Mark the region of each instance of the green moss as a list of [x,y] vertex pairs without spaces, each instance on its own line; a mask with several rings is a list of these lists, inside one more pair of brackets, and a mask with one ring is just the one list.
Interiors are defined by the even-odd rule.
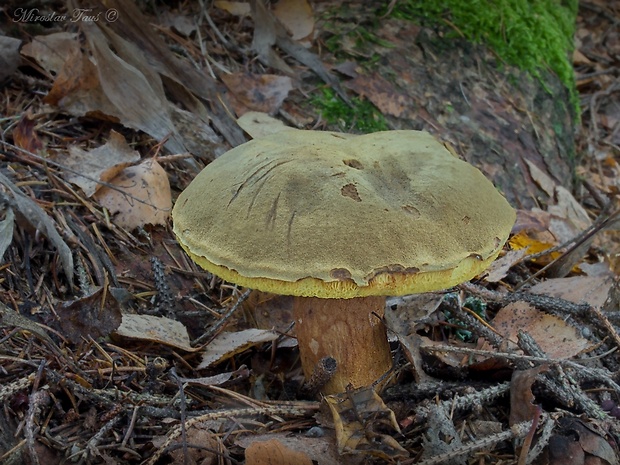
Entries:
[[503,60],[510,64],[532,73],[535,77],[541,77],[541,70],[548,69],[553,71],[570,92],[572,102],[578,107],[578,102],[573,69],[570,55],[573,49],[573,42],[578,4],[578,0],[430,0],[421,2],[417,0],[401,0],[396,3],[390,16],[424,23],[443,23],[448,25],[453,35],[461,35],[474,42],[487,44]]
[[351,106],[347,105],[331,88],[324,88],[315,96],[310,99],[310,103],[319,110],[323,119],[331,125],[337,125],[342,131],[346,132],[355,131],[363,133],[367,133],[380,131],[388,129],[386,121],[382,114],[368,101],[355,97],[351,99]]

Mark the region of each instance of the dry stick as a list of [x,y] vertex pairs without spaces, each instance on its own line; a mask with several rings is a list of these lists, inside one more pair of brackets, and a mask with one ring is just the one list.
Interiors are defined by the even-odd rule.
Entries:
[[189,452],[187,446],[187,431],[185,426],[186,422],[186,400],[184,388],[183,383],[177,374],[174,366],[169,372],[169,376],[175,381],[179,390],[180,408],[180,412],[181,416],[180,421],[181,432],[183,451],[183,461],[184,465],[188,465],[189,459]]
[[192,342],[192,346],[200,345],[205,341],[210,339],[212,335],[216,334],[219,330],[228,320],[232,315],[250,295],[252,289],[248,289],[240,296],[235,304],[219,319],[217,323],[204,333],[198,338]]
[[[535,363],[550,363],[565,366],[587,374],[593,378],[605,383],[612,389],[620,394],[620,386],[611,379],[613,374],[607,370],[598,368],[586,367],[574,361],[568,360],[552,360],[548,358],[501,352],[490,351],[463,347],[457,347],[442,345],[423,347],[423,350],[431,352],[450,352],[463,353],[488,357],[502,358],[511,361],[527,361]],[[608,351],[605,355],[612,353],[614,351]],[[581,361],[592,360],[590,359],[585,359]]]

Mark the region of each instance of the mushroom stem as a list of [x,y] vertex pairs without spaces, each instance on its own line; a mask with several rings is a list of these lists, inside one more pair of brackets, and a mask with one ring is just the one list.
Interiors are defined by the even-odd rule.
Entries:
[[328,299],[309,297],[295,297],[293,305],[296,332],[304,374],[307,380],[311,376],[315,367],[323,357],[332,356],[337,362],[337,372],[321,390],[323,394],[343,393],[349,384],[356,388],[371,385],[392,367],[392,359],[385,326],[382,321],[385,307],[385,297],[379,296],[370,297],[343,299]]

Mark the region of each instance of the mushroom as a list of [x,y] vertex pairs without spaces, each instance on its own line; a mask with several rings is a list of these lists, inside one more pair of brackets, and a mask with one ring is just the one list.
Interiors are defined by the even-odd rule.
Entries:
[[293,311],[302,367],[307,380],[323,357],[334,357],[338,370],[321,391],[326,394],[342,392],[350,385],[354,388],[371,385],[391,368],[392,360],[383,320],[386,297],[445,289],[475,277],[497,257],[515,222],[515,212],[480,170],[457,158],[427,132],[407,130],[389,131],[360,135],[290,129],[237,146],[208,165],[180,195],[173,209],[174,231],[182,248],[202,267],[229,282],[267,292],[294,296]]

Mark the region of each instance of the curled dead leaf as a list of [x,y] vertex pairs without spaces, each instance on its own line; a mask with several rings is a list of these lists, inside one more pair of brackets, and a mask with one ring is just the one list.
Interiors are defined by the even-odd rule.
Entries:
[[117,188],[103,187],[94,196],[102,206],[106,208],[114,215],[113,222],[119,226],[130,230],[148,224],[156,225],[165,224],[169,217],[172,205],[170,186],[166,172],[154,159],[148,159],[140,164],[126,168],[108,183]]

